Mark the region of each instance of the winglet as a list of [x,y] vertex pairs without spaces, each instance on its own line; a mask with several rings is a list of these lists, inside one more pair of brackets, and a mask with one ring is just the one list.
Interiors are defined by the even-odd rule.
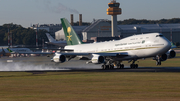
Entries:
[[81,41],[76,33],[70,24],[67,20],[68,19],[63,18],[61,19],[62,25],[66,39],[67,43],[67,45],[75,45],[82,44],[82,41]]

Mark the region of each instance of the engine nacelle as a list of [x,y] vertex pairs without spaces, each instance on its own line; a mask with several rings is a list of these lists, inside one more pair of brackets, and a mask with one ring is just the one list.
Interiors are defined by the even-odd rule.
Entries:
[[64,55],[60,54],[56,54],[53,58],[53,61],[57,63],[62,63],[66,61],[66,57]]
[[174,58],[176,56],[176,52],[174,50],[170,50],[166,53],[168,58]]
[[166,61],[168,57],[167,58],[167,54],[162,54],[164,55],[161,55],[160,59],[161,57],[161,61]]
[[104,63],[105,60],[104,57],[99,55],[93,54],[91,61],[91,62],[95,64],[99,64]]

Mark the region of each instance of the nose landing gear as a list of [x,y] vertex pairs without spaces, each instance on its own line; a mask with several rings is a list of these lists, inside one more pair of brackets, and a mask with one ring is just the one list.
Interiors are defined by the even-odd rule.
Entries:
[[157,56],[156,63],[157,67],[159,65],[161,65],[161,60],[160,56]]
[[157,55],[157,56],[152,59],[155,60],[156,60],[156,65],[158,65],[156,66],[161,65],[161,63],[162,59],[160,55]]

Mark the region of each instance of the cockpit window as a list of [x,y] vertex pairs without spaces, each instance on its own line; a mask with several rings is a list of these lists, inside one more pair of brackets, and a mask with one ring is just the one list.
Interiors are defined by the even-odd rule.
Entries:
[[163,35],[156,35],[156,37],[163,37]]

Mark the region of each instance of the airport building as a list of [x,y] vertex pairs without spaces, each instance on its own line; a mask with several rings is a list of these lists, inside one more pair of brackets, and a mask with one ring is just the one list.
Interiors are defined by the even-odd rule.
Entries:
[[50,33],[53,37],[55,34],[55,32],[59,31],[62,27],[61,24],[43,24],[41,25],[37,24],[33,24],[30,28],[34,29],[37,30],[35,29],[41,30],[45,30],[49,32],[49,35]]

